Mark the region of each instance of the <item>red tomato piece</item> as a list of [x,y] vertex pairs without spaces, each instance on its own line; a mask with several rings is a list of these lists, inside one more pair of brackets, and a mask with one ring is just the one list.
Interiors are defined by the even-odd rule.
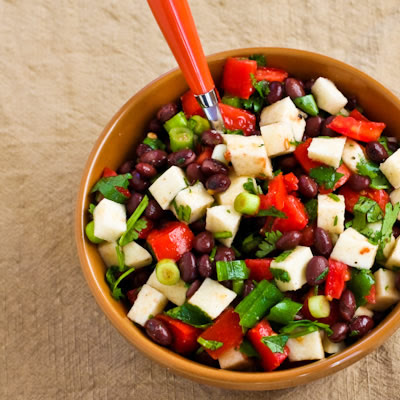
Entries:
[[331,123],[327,125],[327,127],[341,134],[360,141],[365,142],[369,142],[378,140],[383,130],[385,129],[386,125],[385,123],[366,121],[362,120],[358,120],[352,117],[344,117],[339,115],[334,118]]
[[297,191],[298,189],[298,183],[299,181],[297,177],[292,172],[283,176],[284,180],[284,182],[287,192]]
[[302,167],[308,174],[312,168],[315,168],[320,166],[324,164],[311,160],[308,156],[308,149],[311,143],[312,139],[310,138],[304,142],[299,144],[296,148],[294,152],[295,157]]
[[204,111],[200,105],[197,101],[194,94],[191,90],[190,90],[185,93],[185,94],[181,96],[181,101],[183,110],[187,118],[188,117],[189,118],[194,115],[198,115],[202,117],[205,117]]
[[259,67],[255,73],[255,77],[257,81],[261,81],[263,80],[271,82],[275,81],[278,82],[282,82],[288,77],[288,73],[285,70],[271,67]]
[[256,126],[256,116],[248,111],[225,104],[219,103],[220,110],[224,121],[225,127],[230,130],[242,130],[245,136],[252,134],[255,130]]
[[329,258],[329,271],[325,283],[325,295],[330,299],[340,299],[341,296],[344,289],[348,271],[348,266],[341,262]]
[[260,209],[267,209],[273,206],[280,210],[284,209],[285,200],[287,197],[287,193],[284,179],[282,173],[280,173],[272,179],[269,183],[268,188],[268,193],[265,195],[260,195]]
[[270,266],[273,259],[264,258],[266,259],[245,259],[246,266],[249,268],[250,272],[249,280],[250,279],[258,281],[264,280],[272,280],[273,276],[270,270]]
[[126,197],[129,198],[131,195],[128,189],[118,186],[114,187],[122,194]]
[[342,186],[347,182],[351,175],[351,172],[347,166],[343,163],[343,164],[339,166],[336,170],[336,172],[340,173],[343,175],[336,183],[333,189],[327,189],[324,187],[319,187],[319,191],[321,194],[325,194],[330,193],[336,190]]
[[196,163],[200,165],[202,164],[204,160],[211,157],[213,150],[212,148],[208,147],[207,147],[200,153],[196,160]]
[[356,109],[355,109],[351,111],[349,116],[357,120],[364,121],[369,121],[361,112]]
[[272,230],[278,230],[284,232],[295,230],[300,230],[304,229],[308,222],[308,216],[306,212],[305,208],[301,200],[292,195],[288,195],[285,201],[284,207],[282,211],[286,214],[287,218],[276,218],[272,226]]
[[361,196],[367,197],[377,202],[384,213],[386,205],[390,200],[390,196],[384,189],[378,189],[380,190],[368,188],[370,189],[359,191],[361,192],[356,192],[352,190],[349,187],[345,186],[339,190],[339,194],[343,195],[345,199],[345,206],[347,211],[353,213],[354,207],[358,201]]
[[110,177],[114,177],[118,175],[115,171],[107,167],[105,167],[103,171],[102,177],[103,176],[105,178]]
[[222,86],[226,93],[246,99],[248,99],[255,90],[253,86],[250,74],[255,74],[257,69],[257,63],[256,61],[243,58],[230,57],[225,62],[222,81]]
[[367,296],[365,296],[366,301],[371,304],[375,304],[376,302],[376,286],[374,283],[371,287],[370,292]]
[[157,259],[158,260],[167,259],[171,259],[175,261],[178,261],[184,253],[191,250],[194,237],[192,232],[187,225],[181,222],[174,221],[167,223],[165,227],[159,230],[152,230],[147,238],[147,242],[151,247]]
[[200,336],[202,339],[211,340],[222,342],[223,346],[216,350],[205,349],[210,356],[214,359],[217,359],[228,350],[239,346],[243,339],[243,331],[241,326],[239,325],[240,317],[232,308],[228,308],[216,319],[215,323],[205,330]]

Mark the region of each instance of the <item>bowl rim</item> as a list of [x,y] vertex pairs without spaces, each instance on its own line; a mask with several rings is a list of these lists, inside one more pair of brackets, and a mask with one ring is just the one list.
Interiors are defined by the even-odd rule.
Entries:
[[[383,343],[400,325],[400,304],[366,336],[344,350],[326,358],[306,365],[285,370],[266,372],[244,372],[223,370],[209,367],[188,359],[170,350],[156,344],[139,332],[138,328],[131,322],[131,330],[126,326],[107,295],[102,290],[95,278],[94,267],[86,250],[86,246],[84,230],[85,200],[90,190],[89,181],[94,165],[116,124],[129,110],[132,104],[146,96],[148,90],[155,85],[159,85],[172,76],[176,76],[182,74],[178,68],[174,68],[153,80],[131,97],[115,114],[103,130],[93,146],[82,173],[77,199],[75,213],[75,240],[82,270],[89,287],[98,305],[120,334],[145,355],[181,375],[208,384],[243,390],[265,390],[296,386],[341,370],[365,356]],[[304,50],[278,47],[253,47],[235,49],[214,53],[208,56],[206,61],[211,62],[240,54],[263,53],[267,52],[283,55],[316,58],[325,63],[338,67],[344,68],[376,86],[393,102],[397,104],[400,110],[400,100],[379,82],[360,70],[343,62],[321,54]]]

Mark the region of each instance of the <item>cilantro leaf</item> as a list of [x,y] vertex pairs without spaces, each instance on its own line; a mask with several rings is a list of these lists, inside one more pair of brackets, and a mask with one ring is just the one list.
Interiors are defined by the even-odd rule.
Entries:
[[232,232],[230,231],[222,231],[220,232],[214,232],[213,235],[215,239],[224,239],[231,238],[232,236]]
[[263,210],[259,210],[259,211],[256,216],[259,217],[264,216],[268,216],[286,219],[288,218],[286,214],[283,212],[278,210],[273,206],[268,209]]
[[268,95],[270,91],[268,82],[264,80],[261,81],[257,81],[254,75],[255,74],[250,74],[252,84],[255,89],[258,93],[261,99],[263,99]]
[[275,231],[271,232],[266,232],[264,241],[262,241],[259,245],[259,249],[256,253],[257,258],[263,258],[274,250],[276,249],[276,243],[282,235],[283,234],[279,231]]
[[257,67],[262,67],[266,66],[266,59],[264,55],[262,54],[252,54],[254,55],[250,55],[249,58],[251,60],[255,60],[257,63]]
[[385,208],[385,215],[383,219],[380,235],[381,236],[377,254],[378,261],[384,261],[383,250],[387,244],[391,239],[392,234],[393,226],[397,220],[400,210],[400,201],[394,207],[389,201]]
[[89,213],[93,215],[95,207],[96,207],[95,204],[91,203],[90,203],[88,210]]
[[373,200],[363,196],[360,196],[357,203],[354,207],[354,218],[352,222],[352,227],[360,232],[363,231],[367,224],[367,223],[376,222],[382,220],[383,216],[382,212],[378,204]]
[[252,194],[258,195],[263,193],[259,185],[258,186],[252,178],[248,178],[246,183],[243,184],[243,186],[244,190],[245,190]]
[[247,339],[244,339],[241,344],[239,348],[239,351],[249,357],[261,358],[260,357],[260,356],[256,349],[253,346]]
[[260,96],[258,92],[256,92],[250,96],[249,99],[241,99],[242,106],[247,110],[251,110],[255,113],[259,112],[263,108],[264,102],[264,98]]
[[222,347],[224,343],[219,341],[212,340],[208,340],[201,337],[200,336],[197,340],[198,343],[205,348],[210,350],[213,351],[218,349]]
[[289,257],[288,256],[294,251],[292,250],[287,250],[283,252],[277,257],[275,259],[276,262],[281,262],[285,260],[287,260],[285,259]]
[[323,186],[327,189],[333,189],[335,185],[343,175],[343,174],[336,172],[335,168],[331,167],[319,166],[310,170],[309,176],[315,180],[319,185]]
[[328,336],[333,333],[329,326],[329,325],[322,323],[314,321],[306,320],[301,320],[297,321],[293,321],[289,322],[289,324],[284,327],[280,329],[280,333],[288,334],[290,338],[294,338],[306,335],[320,329],[324,330]]
[[102,178],[92,187],[91,193],[98,191],[106,198],[113,201],[120,203],[125,203],[127,197],[117,190],[117,187],[121,187],[125,189],[128,187],[129,181],[133,176],[129,173],[127,174],[119,175],[110,177]]
[[387,179],[384,175],[380,170],[379,165],[370,161],[366,161],[365,159],[361,159],[357,164],[357,170],[358,174],[369,177],[371,180],[370,187],[374,189],[389,189],[391,186]]
[[317,217],[318,203],[317,199],[311,199],[305,203],[306,212],[307,212],[309,219],[310,222],[314,221]]
[[246,253],[249,253],[256,249],[263,239],[259,236],[257,236],[253,233],[249,235],[242,241],[241,247],[242,251]]
[[393,154],[393,151],[390,150],[388,144],[388,138],[384,136],[380,136],[380,138],[378,140],[379,143],[384,147],[387,152],[389,156]]
[[155,134],[154,136],[156,137],[151,137],[147,136],[143,141],[143,144],[145,144],[152,148],[150,149],[156,150],[158,149],[165,150],[166,146],[160,139],[159,140]]
[[172,318],[176,319],[193,326],[199,328],[204,328],[208,326],[212,323],[212,319],[203,311],[198,307],[189,303],[184,303],[183,305],[173,308],[167,311],[166,314]]
[[270,271],[274,278],[283,282],[290,282],[291,279],[290,276],[287,271],[279,268],[271,268]]
[[118,261],[119,271],[123,271],[125,268],[125,256],[122,249],[118,244],[115,249],[117,254]]
[[178,219],[187,223],[189,223],[191,215],[191,207],[187,205],[185,206],[183,205],[177,206],[176,202],[174,199],[173,204],[174,208],[176,212]]
[[112,297],[117,300],[121,300],[120,299],[125,297],[121,290],[118,286],[121,281],[135,270],[136,269],[132,268],[129,269],[124,272],[116,279],[116,275],[121,272],[119,267],[114,266],[107,268],[106,277],[106,281],[108,284],[111,290]]
[[289,338],[289,336],[285,335],[275,335],[271,336],[262,337],[261,342],[265,345],[274,353],[282,353],[284,352],[284,348]]

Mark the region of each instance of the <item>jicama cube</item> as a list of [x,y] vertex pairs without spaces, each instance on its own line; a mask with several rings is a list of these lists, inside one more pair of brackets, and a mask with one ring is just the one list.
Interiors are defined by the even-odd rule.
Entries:
[[273,175],[271,162],[267,154],[263,139],[259,136],[245,136],[228,134],[223,136],[227,146],[226,158],[231,162],[237,176],[251,176],[263,178],[271,178]]
[[354,318],[363,315],[368,316],[372,318],[374,313],[373,312],[373,311],[363,306],[359,306],[356,310],[354,314]]
[[115,266],[119,265],[117,252],[116,251],[117,244],[114,240],[113,242],[105,242],[98,245],[98,250],[103,260],[107,267]]
[[293,132],[290,122],[278,122],[272,124],[261,126],[261,134],[264,141],[267,152],[270,158],[289,153],[294,152],[296,146],[292,143],[294,140]]
[[344,196],[340,195],[318,195],[318,213],[317,222],[317,226],[331,233],[341,234],[344,230],[345,208],[345,203]]
[[172,166],[162,174],[149,188],[150,192],[159,204],[161,208],[165,210],[169,208],[170,204],[178,193],[182,190],[187,186],[184,173],[180,168],[175,166]]
[[313,138],[309,147],[308,148],[308,157],[313,160],[320,162],[338,169],[341,159],[346,140],[346,138],[342,137],[337,138]]
[[230,238],[222,239],[218,239],[221,243],[228,247],[230,247],[239,228],[241,214],[236,212],[233,206],[222,205],[213,207],[207,209],[206,224],[206,230],[213,233],[218,232],[231,232],[232,236]]
[[215,146],[212,153],[211,158],[219,161],[225,164],[228,164],[228,160],[226,160],[225,155],[227,148],[226,144],[219,144]]
[[218,359],[221,369],[234,370],[246,370],[250,369],[253,365],[253,361],[249,357],[244,354],[238,349],[232,348],[224,352]]
[[343,151],[342,158],[344,163],[353,173],[357,173],[357,165],[360,161],[365,159],[364,149],[355,141],[351,139],[347,138]]
[[400,292],[396,289],[395,282],[396,276],[394,272],[386,269],[381,268],[374,273],[376,292],[376,302],[373,304],[368,304],[368,308],[379,311],[384,311],[392,305],[396,303],[400,300]]
[[394,187],[396,189],[400,188],[400,149],[399,149],[394,153],[382,163],[380,164],[380,168],[383,173],[389,181]]
[[169,300],[161,293],[147,284],[144,284],[140,291],[136,300],[129,312],[128,311],[127,317],[131,320],[139,324],[139,325],[144,326],[147,320],[155,316],[163,311]]
[[[393,190],[390,194],[390,199],[393,206],[400,202],[400,188]],[[397,218],[399,221],[400,219],[400,212]]]
[[287,341],[287,345],[289,348],[289,360],[292,362],[299,361],[312,360],[323,359],[325,356],[320,333],[317,330],[306,335],[295,338],[291,338]]
[[197,182],[197,183],[184,189],[179,192],[175,198],[175,203],[174,201],[170,208],[177,217],[179,219],[178,215],[182,215],[178,212],[182,207],[187,209],[191,212],[188,213],[189,219],[183,221],[189,224],[199,219],[205,215],[207,208],[211,206],[214,202],[214,198],[208,193],[201,182]]
[[[282,261],[273,260],[270,267],[271,272],[277,275],[277,272],[286,272],[288,276],[285,281],[275,278],[276,286],[282,291],[292,291],[300,289],[306,282],[306,268],[313,255],[309,247],[298,246]],[[282,270],[280,271],[273,271],[275,270]]]
[[360,269],[369,269],[373,266],[378,247],[378,246],[370,243],[367,238],[354,229],[352,228],[347,228],[340,236],[331,254],[331,258],[344,263],[350,266]]
[[346,98],[337,88],[333,82],[328,79],[323,77],[319,77],[312,86],[311,90],[316,100],[318,107],[334,115],[338,114],[340,111],[348,102]]
[[320,332],[322,339],[322,343],[324,351],[329,354],[333,354],[337,353],[341,351],[346,347],[344,341],[337,343],[332,342],[329,338],[325,332],[321,331]]
[[93,214],[94,226],[94,235],[98,238],[108,241],[116,241],[126,230],[126,206],[105,198],[95,207]]
[[257,186],[256,181],[254,178],[247,176],[238,176],[232,172],[229,176],[231,183],[229,187],[226,191],[216,194],[215,196],[219,204],[224,205],[228,205],[233,207],[235,199],[240,193],[245,191],[243,185],[249,182],[251,182],[255,188]]
[[395,241],[391,252],[386,261],[385,266],[390,269],[396,268],[400,268],[400,235]]
[[133,267],[137,269],[150,265],[152,262],[152,257],[150,253],[144,248],[134,241],[129,243],[123,247],[123,251],[125,260],[125,265],[129,267]]
[[181,279],[174,285],[165,285],[159,282],[158,278],[157,278],[155,270],[150,276],[146,284],[152,287],[157,290],[165,296],[167,297],[167,299],[178,306],[182,305],[185,302],[187,289],[185,282]]

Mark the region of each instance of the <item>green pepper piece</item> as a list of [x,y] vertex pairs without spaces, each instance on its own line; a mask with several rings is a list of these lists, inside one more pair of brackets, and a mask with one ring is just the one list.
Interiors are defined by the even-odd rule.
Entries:
[[218,281],[232,280],[241,279],[248,279],[250,271],[243,260],[236,260],[232,261],[216,261],[216,268]]
[[242,291],[243,293],[244,284],[244,280],[242,279],[238,279],[240,280],[233,280],[232,283],[232,289],[237,295],[241,295]]
[[200,136],[204,132],[207,130],[212,129],[208,120],[198,115],[194,115],[189,119],[188,124],[188,128],[192,130],[196,135]]
[[348,283],[348,287],[353,293],[356,299],[357,307],[363,305],[367,302],[365,298],[370,292],[372,286],[375,282],[374,278],[372,274],[369,270],[358,270],[352,269],[352,275],[351,279]]
[[312,94],[311,94],[304,96],[295,98],[294,101],[295,105],[299,108],[304,111],[308,114],[312,116],[317,116],[319,112],[319,110],[314,98]]
[[288,298],[284,298],[281,302],[272,307],[267,317],[268,320],[279,323],[280,324],[285,325],[292,321],[297,313],[302,307],[303,305],[300,303],[295,302]]
[[94,243],[95,244],[99,244],[103,242],[104,242],[104,240],[99,238],[94,235],[94,221],[91,221],[86,225],[85,230],[86,235],[90,242]]
[[170,119],[164,123],[164,127],[168,133],[174,128],[181,127],[185,127],[185,129],[188,125],[188,121],[184,113],[181,111],[175,115]]
[[190,129],[182,127],[177,127],[169,130],[170,146],[172,151],[175,152],[179,150],[186,149],[192,149],[194,142],[194,134]]
[[226,104],[237,108],[241,108],[242,106],[241,101],[239,97],[226,95],[222,98],[221,102],[224,104]]

